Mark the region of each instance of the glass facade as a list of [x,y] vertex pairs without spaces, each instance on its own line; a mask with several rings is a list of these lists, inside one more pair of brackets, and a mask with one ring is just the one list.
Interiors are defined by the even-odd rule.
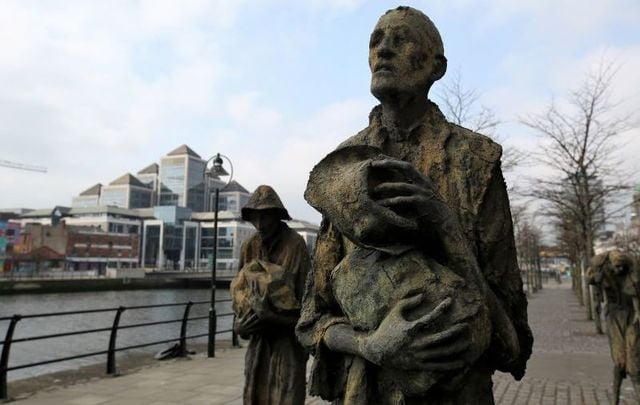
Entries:
[[130,198],[129,203],[129,207],[127,207],[131,209],[140,208],[147,208],[152,206],[152,202],[151,199],[152,195],[152,191],[150,190],[131,188]]
[[197,227],[190,227],[186,227],[184,260],[184,264],[186,268],[194,268],[196,265],[196,251],[197,231]]
[[185,178],[185,166],[186,162],[185,158],[181,157],[179,158],[164,158],[161,160],[160,179],[159,205],[165,205],[184,206]]
[[205,166],[205,162],[200,159],[189,157],[166,157],[161,160],[160,179],[159,205],[173,205],[191,208],[194,211],[200,212],[204,211],[205,203],[205,186],[203,174]]
[[95,195],[91,196],[81,196],[73,197],[72,202],[72,207],[77,208],[97,207],[99,204],[99,197],[98,195]]
[[121,187],[117,188],[109,188],[105,187],[102,191],[101,200],[101,205],[110,206],[114,206],[123,208],[127,208],[127,200],[128,188]]
[[205,211],[205,187],[204,176],[205,162],[198,159],[189,158],[188,172],[187,185],[188,185],[186,206],[197,212]]
[[157,263],[160,246],[160,225],[151,225],[145,227],[146,235],[146,243],[144,247],[144,266],[150,267],[157,266]]

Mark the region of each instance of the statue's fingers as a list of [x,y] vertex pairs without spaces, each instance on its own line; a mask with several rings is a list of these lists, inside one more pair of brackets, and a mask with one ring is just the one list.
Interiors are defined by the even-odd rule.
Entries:
[[418,294],[410,297],[406,298],[403,299],[398,302],[397,307],[400,312],[403,312],[414,308],[421,304],[423,302],[424,294]]
[[259,320],[259,317],[256,313],[252,313],[249,317],[244,320],[243,323],[246,325],[254,324],[255,323]]
[[415,357],[422,361],[444,358],[450,356],[466,351],[469,347],[471,342],[468,340],[464,340],[450,345],[437,348],[424,350],[416,352]]
[[434,346],[458,336],[468,328],[468,325],[465,323],[459,323],[443,331],[421,337],[417,339],[414,345],[417,348],[425,348],[430,346]]
[[407,171],[413,168],[411,164],[407,162],[395,159],[381,159],[372,161],[371,165],[372,167],[388,169],[395,169],[403,171]]
[[375,201],[380,205],[386,207],[390,207],[402,205],[406,206],[407,205],[414,205],[418,201],[417,197],[412,195],[413,196],[401,196],[379,199]]
[[424,327],[430,325],[433,321],[437,319],[452,305],[452,300],[449,296],[442,301],[430,312],[424,315],[413,322],[414,327]]
[[408,196],[413,195],[421,191],[420,187],[414,184],[407,182],[384,182],[376,186],[372,191],[376,194],[391,194],[403,196]]
[[421,369],[425,371],[446,371],[455,370],[463,367],[466,364],[462,361],[438,362],[426,361],[428,362],[423,363]]

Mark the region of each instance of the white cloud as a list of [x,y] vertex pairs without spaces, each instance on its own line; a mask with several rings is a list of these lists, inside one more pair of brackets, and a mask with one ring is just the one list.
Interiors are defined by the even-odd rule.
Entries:
[[[316,64],[302,63],[297,59],[311,55],[321,61],[353,54],[354,40],[365,46],[370,27],[361,32],[363,24],[376,20],[371,15],[396,6],[395,2],[369,3],[358,0],[310,0],[303,4],[291,1],[163,0],[91,2],[76,0],[44,2],[1,0],[0,5],[0,121],[1,159],[48,166],[47,175],[0,168],[0,185],[13,191],[0,196],[0,206],[46,206],[69,203],[72,196],[97,182],[108,182],[127,171],[135,172],[184,142],[206,158],[219,151],[230,156],[236,167],[236,179],[249,188],[265,182],[274,185],[296,217],[319,218],[301,199],[309,169],[340,142],[365,126],[372,102],[365,89],[353,94],[353,69],[335,69],[335,87],[330,92],[313,80]],[[629,111],[637,111],[640,82],[640,50],[637,39],[617,37],[640,25],[640,4],[635,0],[603,0],[587,6],[577,0],[414,1],[428,13],[435,13],[440,29],[460,29],[490,56],[477,52],[477,59],[461,66],[463,78],[483,92],[483,103],[494,108],[505,124],[498,130],[512,143],[532,150],[538,140],[517,123],[517,116],[542,110],[553,94],[562,97],[604,50],[622,63],[614,93]],[[273,41],[254,41],[256,20],[271,18],[276,11],[283,21],[296,21],[278,28]],[[640,154],[639,133],[631,131],[623,136],[628,143],[622,152],[628,162]],[[472,54],[468,43],[461,43],[461,55]],[[282,79],[293,68],[291,83]],[[481,87],[470,80],[483,81]]]
[[245,93],[231,96],[227,103],[227,112],[233,121],[235,125],[252,130],[263,131],[269,131],[277,127],[281,120],[281,115],[276,109],[264,106],[260,99],[261,94],[257,91],[253,91]]

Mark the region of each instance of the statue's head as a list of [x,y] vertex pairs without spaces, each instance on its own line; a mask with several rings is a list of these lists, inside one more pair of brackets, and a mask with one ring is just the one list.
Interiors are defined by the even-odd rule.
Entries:
[[617,275],[622,275],[628,273],[633,266],[633,262],[630,256],[618,250],[613,250],[608,253],[609,260],[612,268],[613,273]]
[[371,36],[369,46],[369,65],[372,73],[371,86],[371,93],[380,100],[404,93],[422,94],[426,97],[429,90],[434,82],[440,79],[446,71],[447,61],[444,55],[444,48],[439,32],[431,20],[420,11],[410,7],[399,7],[385,13],[378,21]]
[[245,206],[241,210],[242,219],[251,222],[263,239],[270,239],[280,228],[280,224],[281,220],[290,220],[291,218],[278,195],[273,188],[267,185],[260,185],[253,193],[251,197]]

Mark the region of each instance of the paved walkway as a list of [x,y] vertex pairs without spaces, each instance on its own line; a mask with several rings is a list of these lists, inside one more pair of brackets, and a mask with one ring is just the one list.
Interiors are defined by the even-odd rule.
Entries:
[[[610,383],[612,370],[606,337],[595,334],[593,324],[585,320],[584,308],[579,305],[567,285],[550,285],[530,298],[529,317],[536,341],[526,376],[521,382],[517,382],[507,375],[498,372],[494,377],[494,391],[497,404],[573,404],[609,404],[611,399]],[[113,378],[108,378],[58,389],[42,391],[29,398],[17,401],[19,405],[43,404],[52,405],[140,405],[241,404],[241,394],[243,383],[243,349],[218,350],[216,359],[208,359],[201,354],[195,356],[190,360],[177,360],[155,366],[130,375]],[[622,404],[634,404],[632,387],[625,380]],[[307,404],[323,404],[321,400],[309,398]]]

